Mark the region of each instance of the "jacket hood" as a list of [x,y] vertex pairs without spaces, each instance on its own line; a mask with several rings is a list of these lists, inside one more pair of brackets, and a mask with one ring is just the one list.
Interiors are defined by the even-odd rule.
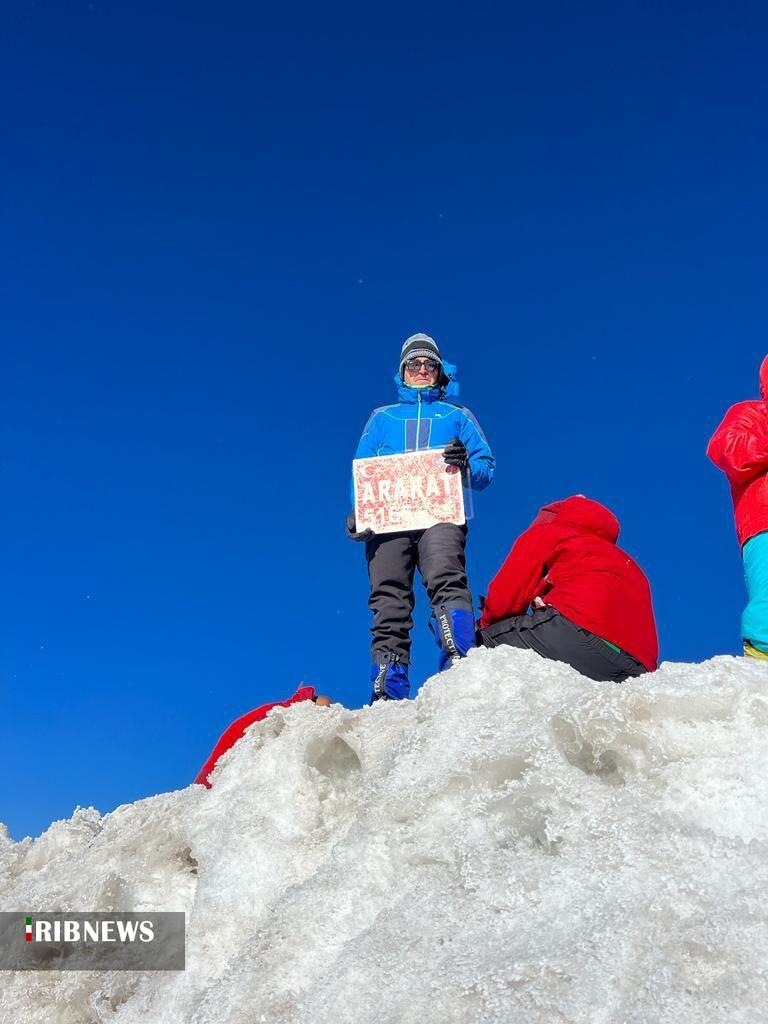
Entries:
[[457,367],[453,364],[443,361],[443,371],[448,380],[448,385],[420,389],[408,387],[397,372],[394,377],[399,402],[416,404],[419,394],[423,401],[437,401],[443,398],[453,399],[459,396],[459,386],[457,376]]
[[534,521],[535,526],[555,521],[576,527],[599,536],[613,544],[617,542],[620,530],[620,525],[616,517],[608,508],[596,501],[581,495],[576,495],[543,507]]
[[315,696],[315,686],[302,686],[297,689],[295,694],[285,702],[291,704],[301,702],[307,700],[313,700]]
[[761,364],[759,377],[760,381],[760,394],[762,399],[768,401],[768,356],[766,356]]

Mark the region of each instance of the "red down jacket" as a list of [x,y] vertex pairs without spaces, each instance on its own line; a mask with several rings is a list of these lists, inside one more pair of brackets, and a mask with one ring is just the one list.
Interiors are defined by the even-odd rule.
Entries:
[[263,720],[272,709],[278,707],[288,707],[293,704],[314,699],[315,689],[312,685],[299,688],[291,698],[285,701],[266,704],[252,710],[235,720],[223,733],[194,781],[207,787],[212,788],[211,784],[208,779],[220,757],[230,749],[244,734],[247,728],[255,722]]
[[763,400],[743,401],[732,406],[710,440],[706,454],[727,476],[731,487],[738,540],[741,546],[758,533],[768,530],[768,402],[764,400],[768,393],[768,356],[760,368],[760,390]]
[[490,584],[481,623],[483,628],[504,618],[525,613],[531,605],[553,607],[572,622],[617,646],[653,671],[657,668],[658,640],[648,580],[633,559],[616,546],[620,525],[611,511],[596,501],[577,495],[544,507],[529,528],[516,541],[501,569]]

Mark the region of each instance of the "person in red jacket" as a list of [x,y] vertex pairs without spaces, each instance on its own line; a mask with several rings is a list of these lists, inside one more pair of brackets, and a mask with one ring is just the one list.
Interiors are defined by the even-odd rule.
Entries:
[[266,704],[252,710],[234,721],[222,734],[208,758],[195,779],[195,783],[204,785],[208,789],[212,788],[209,778],[219,760],[244,734],[247,728],[255,722],[263,720],[271,710],[277,707],[287,708],[294,704],[307,700],[311,700],[318,706],[329,706],[332,702],[327,696],[315,695],[315,688],[311,686],[299,687],[293,696],[285,701]]
[[768,660],[768,356],[760,367],[760,399],[738,402],[729,409],[708,444],[707,455],[727,476],[731,488],[738,541],[742,551],[748,599],[742,618],[742,634],[745,655]]
[[479,643],[491,648],[502,644],[534,650],[544,657],[566,662],[584,675],[595,680],[619,682],[657,669],[658,643],[649,582],[634,560],[617,546],[620,524],[610,509],[580,494],[543,507],[530,527],[517,539],[502,567],[489,586],[479,626]]

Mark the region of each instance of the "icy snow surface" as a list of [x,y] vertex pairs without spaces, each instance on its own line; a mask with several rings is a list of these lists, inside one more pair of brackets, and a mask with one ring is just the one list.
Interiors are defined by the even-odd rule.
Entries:
[[186,910],[188,967],[184,973],[20,973],[0,975],[0,1021],[54,1024],[261,1024],[415,1024],[479,1022],[681,1022],[768,1021],[768,666],[723,656],[701,665],[665,665],[657,674],[619,686],[595,683],[527,651],[481,651],[427,683],[417,700],[352,711],[302,704],[255,725],[219,766],[212,791],[195,786],[121,807],[103,817],[91,808],[52,825],[40,839],[15,843],[0,835],[0,895],[3,910]]

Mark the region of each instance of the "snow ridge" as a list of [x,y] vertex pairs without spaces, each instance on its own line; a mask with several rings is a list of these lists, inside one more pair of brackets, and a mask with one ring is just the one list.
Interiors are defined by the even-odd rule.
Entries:
[[655,674],[620,685],[596,683],[529,651],[481,650],[426,684],[416,700],[356,710],[297,705],[255,725],[219,765],[211,792],[195,786],[120,807],[108,815],[82,808],[35,840],[11,841],[0,826],[0,895],[7,910],[184,910],[187,914],[187,964],[185,973],[7,973],[0,984],[0,1020],[66,1024],[343,1024],[523,1024],[559,1022],[750,1022],[768,1020],[768,671],[763,664],[722,656],[700,665],[666,664]]

